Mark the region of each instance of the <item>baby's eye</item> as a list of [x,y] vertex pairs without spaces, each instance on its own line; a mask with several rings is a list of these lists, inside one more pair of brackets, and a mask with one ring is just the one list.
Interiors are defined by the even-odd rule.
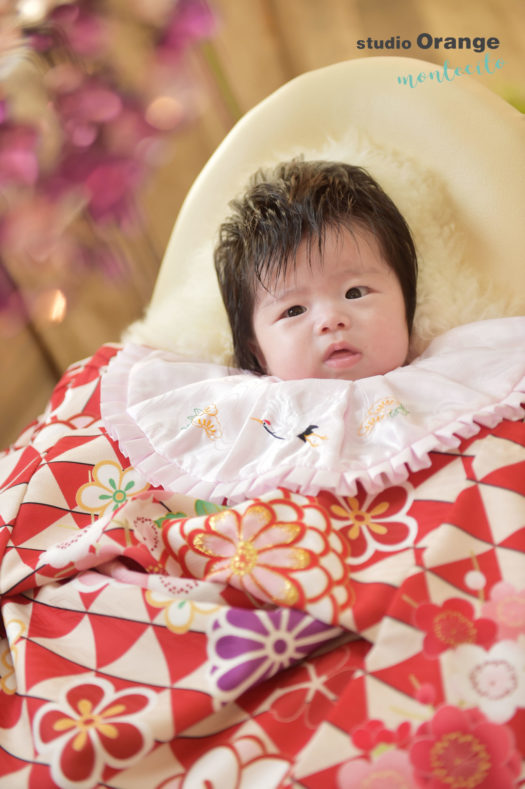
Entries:
[[345,297],[347,299],[357,299],[362,297],[366,295],[369,291],[368,287],[362,286],[353,286],[346,292]]
[[299,315],[305,312],[306,308],[302,306],[298,305],[294,305],[286,310],[283,317],[294,317]]

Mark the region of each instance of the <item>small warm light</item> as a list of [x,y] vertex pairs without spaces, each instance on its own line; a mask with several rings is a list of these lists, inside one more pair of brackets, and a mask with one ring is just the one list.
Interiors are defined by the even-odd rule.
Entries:
[[57,289],[51,293],[53,293],[50,304],[48,316],[50,321],[53,323],[61,323],[65,317],[67,309],[67,301],[65,295],[61,290]]
[[183,116],[184,112],[184,108],[180,101],[173,97],[169,96],[159,96],[152,101],[147,108],[146,113],[146,120],[153,127],[162,131],[168,131],[176,127]]
[[57,288],[44,291],[39,294],[33,304],[31,311],[32,315],[40,320],[52,323],[60,323],[64,320],[67,310],[67,300],[62,290]]
[[40,21],[44,17],[48,10],[46,0],[19,0],[17,8],[19,14],[25,23],[35,23]]

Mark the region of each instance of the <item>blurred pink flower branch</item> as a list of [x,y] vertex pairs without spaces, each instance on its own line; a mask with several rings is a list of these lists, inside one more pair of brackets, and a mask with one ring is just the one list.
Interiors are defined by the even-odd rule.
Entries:
[[[206,0],[119,0],[91,0],[0,0],[0,267],[0,329],[28,320],[42,290],[63,294],[50,306],[49,320],[59,320],[65,309],[64,292],[72,287],[80,269],[98,267],[110,278],[123,273],[127,266],[118,245],[111,242],[115,232],[129,238],[143,231],[135,197],[149,175],[162,163],[164,143],[195,115],[192,79],[187,66],[187,55],[196,42],[213,34],[215,21]],[[133,27],[141,46],[118,53],[119,31]],[[15,282],[13,266],[26,274]],[[23,283],[32,282],[35,292],[27,293]]]

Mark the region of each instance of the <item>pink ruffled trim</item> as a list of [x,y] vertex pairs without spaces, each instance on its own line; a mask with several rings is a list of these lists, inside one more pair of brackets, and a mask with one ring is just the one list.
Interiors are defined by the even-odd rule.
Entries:
[[368,493],[377,493],[389,486],[405,482],[411,472],[416,472],[431,466],[430,452],[456,449],[462,440],[476,435],[482,427],[492,428],[505,419],[515,421],[525,416],[525,377],[500,401],[467,413],[421,438],[381,462],[356,470],[342,472],[303,467],[278,467],[261,474],[226,482],[202,479],[187,473],[177,463],[162,456],[126,411],[129,373],[134,364],[143,360],[152,352],[150,348],[128,344],[111,362],[111,375],[103,383],[101,412],[108,434],[118,442],[121,450],[151,484],[198,498],[221,502],[226,499],[232,504],[261,495],[280,486],[307,495],[317,495],[320,490],[329,490],[338,495],[353,496],[357,494],[357,483],[361,483]]

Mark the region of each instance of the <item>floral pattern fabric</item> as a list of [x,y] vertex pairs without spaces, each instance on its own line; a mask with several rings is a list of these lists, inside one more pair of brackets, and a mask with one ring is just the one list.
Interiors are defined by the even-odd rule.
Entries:
[[504,420],[446,451],[432,453],[430,466],[410,474],[407,481],[371,494],[360,488],[355,496],[303,495],[282,488],[230,507],[153,487],[134,468],[106,432],[100,418],[100,376],[117,349],[108,346],[66,372],[44,413],[0,459],[0,784],[27,789],[149,786],[153,789],[193,789],[202,785],[252,789],[362,789],[366,787],[509,789],[525,785],[525,423]]

